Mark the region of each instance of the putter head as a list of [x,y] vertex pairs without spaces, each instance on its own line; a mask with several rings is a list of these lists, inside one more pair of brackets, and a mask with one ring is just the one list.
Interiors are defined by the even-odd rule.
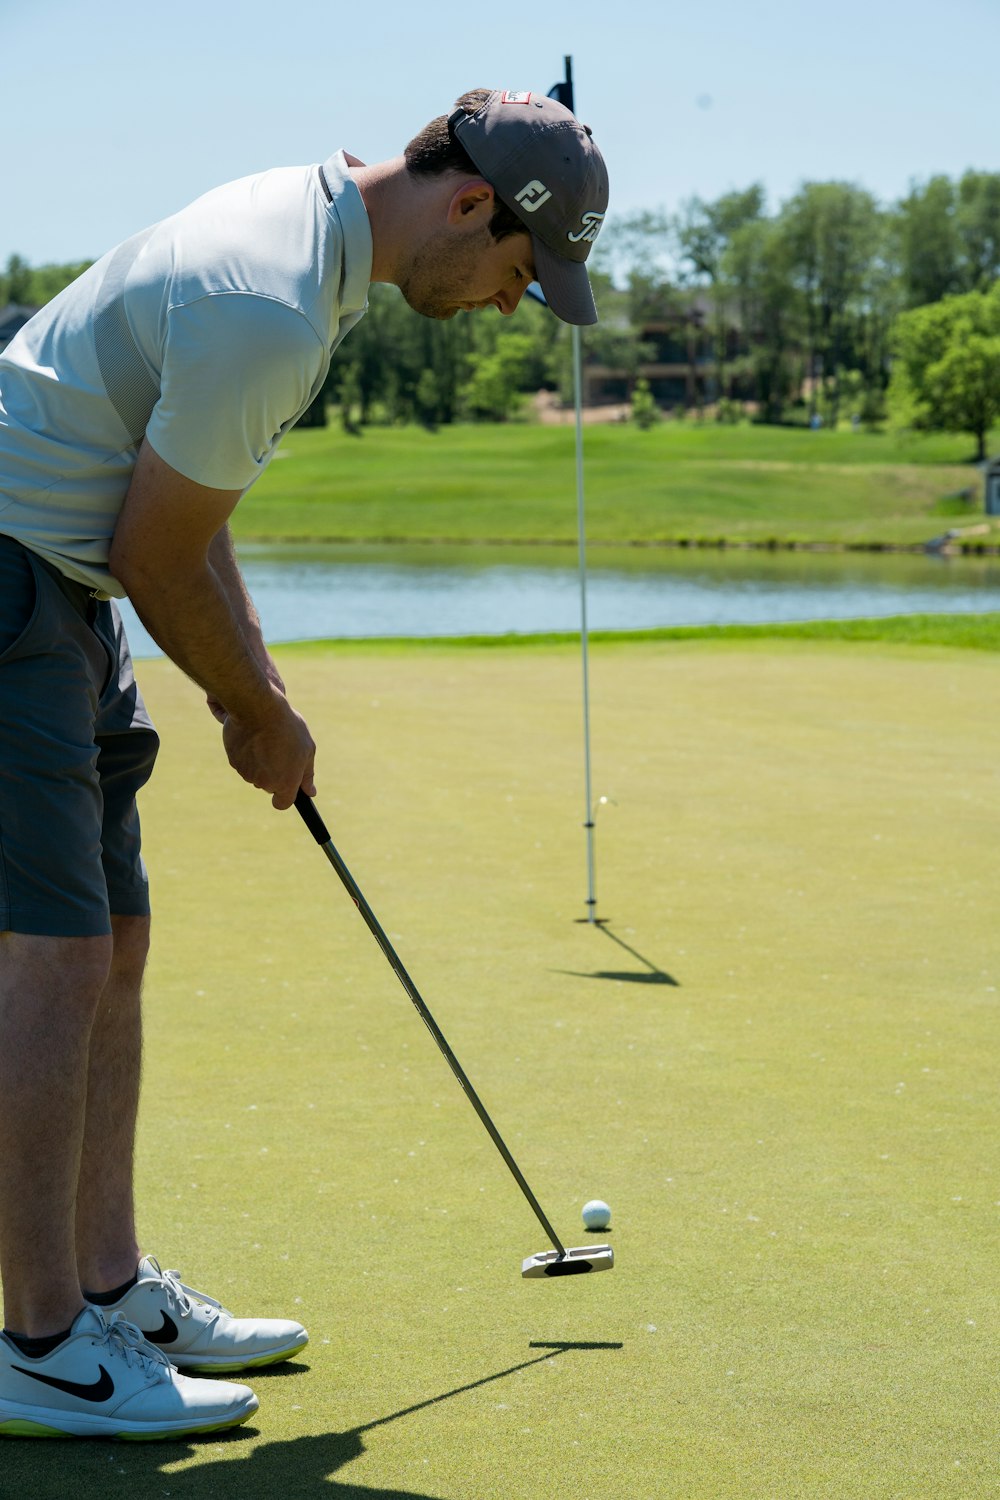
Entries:
[[567,1249],[564,1256],[554,1250],[539,1253],[526,1258],[522,1265],[522,1277],[527,1279],[575,1275],[612,1269],[614,1264],[614,1252],[610,1245],[591,1246]]

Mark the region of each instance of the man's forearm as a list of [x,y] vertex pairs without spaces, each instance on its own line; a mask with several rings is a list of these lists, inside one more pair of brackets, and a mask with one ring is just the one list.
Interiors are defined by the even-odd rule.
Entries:
[[281,682],[265,644],[259,618],[237,562],[230,529],[226,524],[218,533],[209,547],[208,560],[220,583],[246,645],[255,659],[263,668],[270,682]]
[[224,559],[221,571],[216,562],[225,555],[226,545],[213,543],[209,556],[200,565],[180,573],[135,569],[129,580],[130,599],[146,629],[168,657],[235,718],[253,723],[281,710],[281,690],[268,678],[267,656],[257,619],[241,582],[236,588]]

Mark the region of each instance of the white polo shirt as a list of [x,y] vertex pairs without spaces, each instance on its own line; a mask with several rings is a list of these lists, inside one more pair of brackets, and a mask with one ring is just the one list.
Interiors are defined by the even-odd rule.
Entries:
[[0,355],[0,531],[15,537],[67,575],[106,595],[125,593],[108,569],[109,545],[144,435],[164,461],[199,484],[225,490],[245,489],[260,475],[281,438],[320,392],[333,351],[366,312],[372,261],[372,238],[367,213],[342,151],[322,166],[278,169],[226,184],[108,253],[29,321]]

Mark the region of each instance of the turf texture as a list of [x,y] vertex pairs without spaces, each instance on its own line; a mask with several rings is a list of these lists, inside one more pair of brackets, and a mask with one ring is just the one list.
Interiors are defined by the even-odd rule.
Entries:
[[571,1244],[587,1242],[578,1211],[594,1195],[612,1203],[616,1270],[602,1276],[522,1283],[520,1258],[546,1246],[538,1225],[334,874],[298,820],[232,776],[199,695],[168,663],[143,663],[141,679],[165,744],[142,810],[157,916],[147,995],[147,1052],[138,1165],[144,1246],[237,1312],[301,1316],[312,1340],[299,1362],[254,1375],[261,1411],[233,1436],[177,1445],[7,1443],[0,1455],[0,1495],[14,1497],[432,1497],[436,1500],[548,1500],[582,1494],[624,1500],[974,1500],[999,1493],[996,1404],[998,1167],[996,1082],[1000,704],[995,654],[870,643],[674,640],[594,645],[591,669],[597,871],[599,927],[587,924],[579,666],[574,650],[312,647],[278,654],[319,745],[319,806],[344,856],[553,1221]]

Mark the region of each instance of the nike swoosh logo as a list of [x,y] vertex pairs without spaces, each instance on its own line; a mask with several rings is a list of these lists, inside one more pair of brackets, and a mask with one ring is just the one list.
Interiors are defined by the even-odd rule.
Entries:
[[38,1381],[72,1396],[94,1403],[104,1403],[114,1395],[115,1387],[111,1377],[103,1365],[99,1365],[100,1377],[95,1383],[83,1384],[57,1378],[17,1366],[12,1368],[34,1380]]
[[175,1341],[180,1334],[176,1324],[165,1312],[161,1312],[162,1324],[160,1329],[150,1332],[143,1329],[141,1331],[145,1339],[154,1344],[166,1344]]

